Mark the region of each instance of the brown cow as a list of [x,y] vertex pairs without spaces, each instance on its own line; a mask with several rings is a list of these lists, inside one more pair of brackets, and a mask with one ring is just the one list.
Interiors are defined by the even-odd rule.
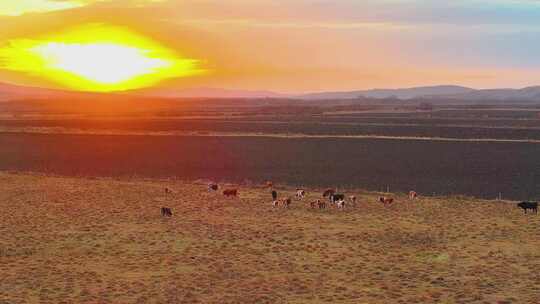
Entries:
[[412,200],[417,199],[418,197],[418,196],[417,192],[413,191],[410,191],[409,194],[409,199]]
[[325,209],[326,207],[326,203],[323,201],[318,200],[318,208],[321,209]]
[[233,196],[234,197],[238,196],[238,190],[236,189],[227,189],[223,191],[223,195],[227,197]]
[[285,208],[289,208],[292,202],[292,200],[289,196],[289,198],[286,198],[282,199],[282,203]]
[[209,191],[217,191],[219,188],[218,184],[214,183],[210,183],[208,186]]
[[388,205],[392,204],[394,201],[394,199],[389,197],[380,197],[379,200],[379,202],[383,203],[385,206]]

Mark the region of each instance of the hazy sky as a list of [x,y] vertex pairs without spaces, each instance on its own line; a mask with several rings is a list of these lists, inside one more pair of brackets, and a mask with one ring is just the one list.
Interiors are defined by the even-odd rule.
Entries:
[[[158,85],[165,87],[217,87],[243,89],[260,89],[287,92],[356,89],[379,87],[402,87],[439,84],[457,84],[481,88],[496,87],[519,87],[540,84],[540,0],[355,0],[312,1],[304,0],[153,0],[0,0],[0,48],[21,39],[36,39],[43,36],[52,37],[57,33],[86,24],[101,24],[105,26],[122,26],[176,52],[179,56],[197,60],[199,67],[207,72],[168,80]],[[33,85],[62,87],[59,83],[37,74],[6,69],[8,59],[0,54],[0,81]]]

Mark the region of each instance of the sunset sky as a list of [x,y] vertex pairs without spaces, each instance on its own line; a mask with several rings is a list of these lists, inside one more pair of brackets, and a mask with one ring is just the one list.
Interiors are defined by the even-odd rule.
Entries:
[[346,0],[324,1],[292,0],[69,0],[0,0],[0,82],[78,90],[111,91],[148,87],[178,88],[207,87],[294,92],[406,87],[422,85],[453,84],[482,88],[501,87],[521,87],[540,84],[540,1],[532,0]]

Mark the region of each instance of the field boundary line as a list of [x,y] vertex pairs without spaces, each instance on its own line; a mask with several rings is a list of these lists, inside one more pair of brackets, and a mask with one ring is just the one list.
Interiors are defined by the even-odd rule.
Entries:
[[523,143],[540,144],[540,140],[532,139],[506,139],[484,138],[462,138],[440,137],[402,136],[372,135],[326,135],[322,134],[274,133],[238,132],[218,132],[196,131],[139,131],[101,130],[89,130],[56,128],[45,128],[41,127],[35,128],[0,128],[0,134],[40,134],[44,135],[48,134],[61,135],[93,135],[97,136],[101,135],[120,136],[165,136],[178,137],[182,136],[187,137],[260,137],[273,138],[296,139],[303,138],[326,139],[372,139],[391,140],[414,141],[464,142],[487,142],[510,143]]

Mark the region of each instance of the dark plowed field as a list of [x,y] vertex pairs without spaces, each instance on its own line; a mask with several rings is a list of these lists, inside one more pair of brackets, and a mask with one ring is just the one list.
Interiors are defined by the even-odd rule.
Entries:
[[464,194],[494,199],[500,191],[505,199],[537,199],[540,195],[540,189],[537,183],[540,178],[540,145],[527,143],[508,143],[442,142],[399,140],[301,138],[153,136],[112,136],[98,135],[22,134],[0,134],[0,170],[12,170],[33,171],[73,176],[119,176],[172,177],[188,180],[202,178],[240,182],[247,180],[258,183],[267,180],[294,185],[351,187],[377,190],[406,191],[414,189],[424,194]]
[[131,132],[158,132],[162,131],[199,132],[246,132],[272,134],[340,135],[368,135],[422,137],[436,137],[462,139],[503,139],[540,140],[540,120],[471,119],[417,118],[402,118],[398,117],[380,118],[351,117],[345,116],[341,117],[327,116],[328,117],[275,118],[206,119],[191,120],[175,119],[166,120],[144,119],[74,119],[44,120],[0,120],[0,128],[60,128],[68,130],[102,131],[109,130]]

